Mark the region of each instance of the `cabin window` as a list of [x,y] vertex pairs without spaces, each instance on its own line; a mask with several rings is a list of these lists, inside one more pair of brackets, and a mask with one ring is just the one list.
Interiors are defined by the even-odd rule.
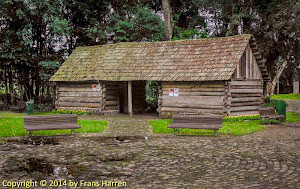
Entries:
[[240,67],[240,78],[246,78],[246,52],[244,52],[241,58]]

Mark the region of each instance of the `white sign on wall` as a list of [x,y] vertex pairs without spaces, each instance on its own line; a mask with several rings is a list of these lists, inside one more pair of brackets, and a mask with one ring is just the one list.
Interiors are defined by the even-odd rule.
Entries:
[[92,87],[93,91],[101,91],[101,89],[99,84],[93,84]]
[[171,88],[169,90],[169,96],[174,96],[174,90],[175,89]]
[[179,96],[179,88],[174,88],[174,96]]
[[179,96],[179,88],[169,88],[169,96]]

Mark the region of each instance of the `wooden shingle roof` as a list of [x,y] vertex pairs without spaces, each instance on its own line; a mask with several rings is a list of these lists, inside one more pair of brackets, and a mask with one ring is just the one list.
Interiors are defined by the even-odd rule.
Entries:
[[[118,81],[143,80],[174,81],[197,81],[220,80],[229,80],[231,77],[248,43],[252,46],[256,45],[254,39],[251,35],[236,35],[238,36],[192,40],[168,41],[157,42],[137,43],[130,42],[84,47],[77,47],[55,74],[50,81],[90,81],[95,80]],[[260,70],[265,69],[261,60]]]

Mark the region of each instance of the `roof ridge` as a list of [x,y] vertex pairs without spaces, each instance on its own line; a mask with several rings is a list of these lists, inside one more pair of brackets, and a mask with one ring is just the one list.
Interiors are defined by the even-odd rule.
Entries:
[[127,44],[152,44],[167,43],[171,43],[186,42],[199,41],[210,40],[214,40],[230,38],[246,37],[250,40],[252,36],[253,38],[252,34],[242,34],[238,35],[231,36],[217,37],[202,38],[198,39],[184,39],[180,40],[164,41],[156,41],[148,42],[150,41],[142,42],[120,42],[108,44],[97,45],[89,46],[79,46],[75,48],[94,48],[106,46],[114,46],[122,44],[122,45]]

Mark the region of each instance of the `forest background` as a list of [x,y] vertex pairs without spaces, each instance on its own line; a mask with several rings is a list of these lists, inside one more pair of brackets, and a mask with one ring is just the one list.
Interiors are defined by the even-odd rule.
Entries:
[[[162,2],[169,1],[167,0],[116,0],[112,1],[104,0],[0,0],[0,100],[7,104],[13,104],[18,100],[27,100],[32,98],[42,103],[52,102],[55,91],[55,85],[49,82],[50,78],[76,47],[81,46],[98,45],[110,43],[124,42],[157,41],[167,40],[164,22],[164,14]],[[268,70],[273,79],[281,64],[286,61],[287,65],[280,78],[280,93],[288,93],[292,91],[292,81],[299,81],[300,49],[300,1],[296,0],[170,0],[170,4],[172,40],[228,36],[246,33],[254,35]]]

